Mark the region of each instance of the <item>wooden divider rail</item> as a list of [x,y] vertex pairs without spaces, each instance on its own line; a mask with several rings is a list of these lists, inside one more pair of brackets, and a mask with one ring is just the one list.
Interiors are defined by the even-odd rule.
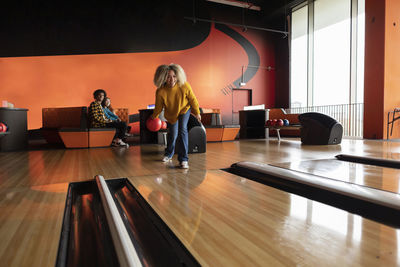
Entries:
[[96,175],[94,179],[81,182],[70,183],[67,196],[56,264],[57,267],[72,266],[195,266],[201,266],[151,207],[126,178],[119,178],[106,180],[100,175]]
[[400,227],[400,208],[399,195],[394,193],[367,187],[347,182],[340,181],[314,175],[277,167],[262,163],[248,162],[239,162],[232,165],[230,171],[232,172],[260,182],[316,200],[373,219],[395,227]]
[[101,175],[96,175],[95,178],[100,194],[101,199],[105,212],[106,217],[109,225],[111,234],[116,250],[120,265],[122,266],[135,267],[142,267],[142,264],[140,260],[122,220],[112,196],[108,188],[104,179]]

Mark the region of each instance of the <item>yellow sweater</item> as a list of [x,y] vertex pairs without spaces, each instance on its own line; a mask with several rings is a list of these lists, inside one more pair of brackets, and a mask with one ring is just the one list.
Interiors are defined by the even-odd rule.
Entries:
[[191,107],[193,111],[190,111],[196,115],[200,114],[199,105],[190,85],[187,81],[184,85],[180,86],[176,83],[174,87],[170,88],[166,87],[161,87],[157,89],[156,94],[156,99],[155,108],[152,115],[152,119],[158,117],[164,107],[164,116],[170,124],[174,124],[178,119],[179,115],[185,114]]

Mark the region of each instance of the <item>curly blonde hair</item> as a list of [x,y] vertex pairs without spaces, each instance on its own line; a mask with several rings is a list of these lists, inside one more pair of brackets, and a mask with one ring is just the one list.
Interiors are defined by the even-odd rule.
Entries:
[[168,65],[161,65],[157,67],[154,77],[153,81],[156,87],[159,88],[163,86],[166,82],[167,76],[169,71],[172,70],[175,72],[177,79],[177,83],[181,86],[186,83],[187,78],[185,73],[183,69],[180,65],[176,64],[172,64]]

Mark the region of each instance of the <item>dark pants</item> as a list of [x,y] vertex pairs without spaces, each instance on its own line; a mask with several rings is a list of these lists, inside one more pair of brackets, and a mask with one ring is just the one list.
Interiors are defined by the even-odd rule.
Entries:
[[109,128],[116,128],[116,133],[115,137],[122,139],[125,137],[126,129],[127,131],[127,126],[126,122],[122,121],[112,121],[114,122],[106,123],[106,126]]

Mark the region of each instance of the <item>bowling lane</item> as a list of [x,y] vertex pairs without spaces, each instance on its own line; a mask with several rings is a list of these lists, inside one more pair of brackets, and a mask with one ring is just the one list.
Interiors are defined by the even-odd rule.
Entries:
[[128,178],[130,181],[198,261],[202,266],[276,266],[291,265],[316,266],[320,265],[333,266],[395,266],[400,264],[400,230],[364,218],[333,207],[292,194],[219,170],[212,171],[194,171],[170,174],[154,175]]
[[400,194],[400,169],[390,168],[364,164],[351,162],[342,161],[335,159],[323,159],[319,160],[300,161],[281,163],[269,164],[274,166],[320,176],[365,186]]
[[2,190],[0,194],[0,260],[1,266],[54,266],[56,260],[59,240],[61,231],[65,202],[68,187],[67,183],[55,184]]

